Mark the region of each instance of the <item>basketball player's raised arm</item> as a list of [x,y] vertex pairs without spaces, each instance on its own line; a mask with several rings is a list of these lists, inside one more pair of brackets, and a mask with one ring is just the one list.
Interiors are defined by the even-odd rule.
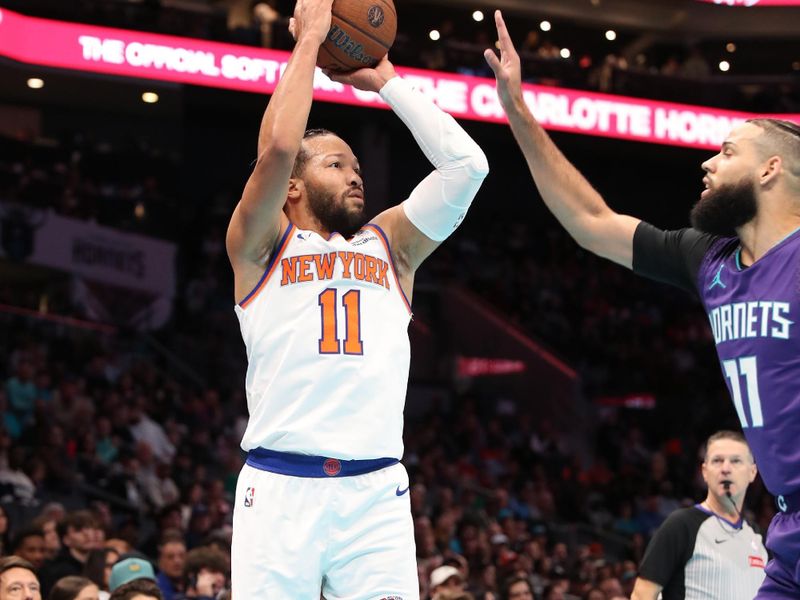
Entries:
[[331,75],[335,80],[351,84],[361,89],[378,92],[408,128],[423,152],[435,169],[430,175],[420,182],[402,204],[388,209],[376,217],[373,222],[385,230],[390,240],[404,290],[410,297],[410,284],[415,270],[430,253],[458,227],[489,170],[487,159],[480,148],[452,117],[398,76],[388,58],[384,57],[374,69],[363,69],[347,75]]
[[639,219],[616,213],[609,208],[600,195],[574,166],[566,159],[534,117],[524,101],[521,86],[520,60],[508,33],[500,11],[495,11],[495,19],[500,43],[500,59],[489,49],[484,54],[496,77],[498,96],[508,118],[513,134],[524,155],[536,185],[546,205],[564,227],[581,246],[628,268],[632,268],[633,238]]
[[258,154],[256,164],[245,186],[242,198],[235,209],[228,228],[226,243],[229,256],[235,271],[252,264],[263,266],[276,242],[282,227],[282,211],[289,188],[289,181],[296,156],[300,148],[309,115],[312,99],[314,73],[318,51],[330,28],[332,0],[298,0],[290,27],[297,41],[287,66],[272,96],[262,119],[258,139]]

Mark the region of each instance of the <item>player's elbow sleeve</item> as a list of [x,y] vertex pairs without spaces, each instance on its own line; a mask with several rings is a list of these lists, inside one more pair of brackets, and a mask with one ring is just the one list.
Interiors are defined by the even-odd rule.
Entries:
[[469,154],[465,165],[465,169],[470,178],[482,180],[489,174],[489,166],[487,158],[481,149],[476,144],[473,151]]
[[402,205],[405,215],[413,225],[429,238],[437,242],[445,240],[462,222],[488,171],[488,166],[482,153],[479,154],[483,161],[465,163],[458,169],[433,172],[415,188],[409,197]]

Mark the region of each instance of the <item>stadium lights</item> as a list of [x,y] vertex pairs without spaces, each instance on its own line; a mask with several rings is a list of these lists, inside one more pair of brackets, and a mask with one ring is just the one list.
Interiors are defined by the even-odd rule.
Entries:
[[434,29],[429,32],[429,38],[434,41],[438,41],[439,40],[441,36],[439,31]]
[[479,22],[483,21],[484,17],[483,11],[477,10],[472,13],[472,17],[474,21]]
[[615,31],[613,30],[609,30],[605,32],[605,36],[607,40],[612,41],[616,39],[617,35]]
[[540,22],[540,28],[541,30],[546,32],[551,30],[551,24],[549,21],[545,20]]
[[718,66],[720,71],[725,72],[729,71],[730,67],[730,63],[724,60],[720,62]]
[[44,81],[39,78],[29,78],[26,83],[29,88],[34,89],[40,89],[44,87]]
[[560,51],[560,56],[565,59],[566,59],[570,58],[571,54],[570,50],[567,48],[562,48]]
[[159,101],[159,97],[157,93],[151,92],[144,92],[141,97],[142,101],[149,104],[153,104]]

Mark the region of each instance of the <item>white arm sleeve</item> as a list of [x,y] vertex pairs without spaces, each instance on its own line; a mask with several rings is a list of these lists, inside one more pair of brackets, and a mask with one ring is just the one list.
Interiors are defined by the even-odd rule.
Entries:
[[487,160],[481,149],[458,124],[453,117],[441,110],[429,99],[415,90],[400,77],[394,77],[387,82],[380,91],[381,96],[410,130],[421,149],[436,169],[416,187],[402,205],[407,218],[424,234],[431,239],[438,242],[445,240],[461,222],[489,170]]

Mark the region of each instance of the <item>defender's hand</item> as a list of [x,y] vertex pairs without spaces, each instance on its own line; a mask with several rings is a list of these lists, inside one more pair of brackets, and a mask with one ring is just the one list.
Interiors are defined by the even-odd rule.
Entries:
[[499,98],[503,107],[507,109],[513,105],[514,100],[521,97],[521,73],[520,58],[513,45],[500,11],[496,10],[494,16],[498,35],[500,50],[499,60],[493,49],[484,50],[484,57],[496,76],[496,85]]
[[374,68],[364,68],[351,72],[345,73],[341,73],[326,71],[326,75],[332,80],[344,84],[349,84],[361,90],[368,91],[377,92],[391,79],[397,75],[394,68],[387,55],[382,58]]
[[331,13],[333,0],[298,0],[295,7],[294,14],[289,23],[289,31],[295,41],[299,42],[307,38],[320,45],[325,41],[331,26]]

